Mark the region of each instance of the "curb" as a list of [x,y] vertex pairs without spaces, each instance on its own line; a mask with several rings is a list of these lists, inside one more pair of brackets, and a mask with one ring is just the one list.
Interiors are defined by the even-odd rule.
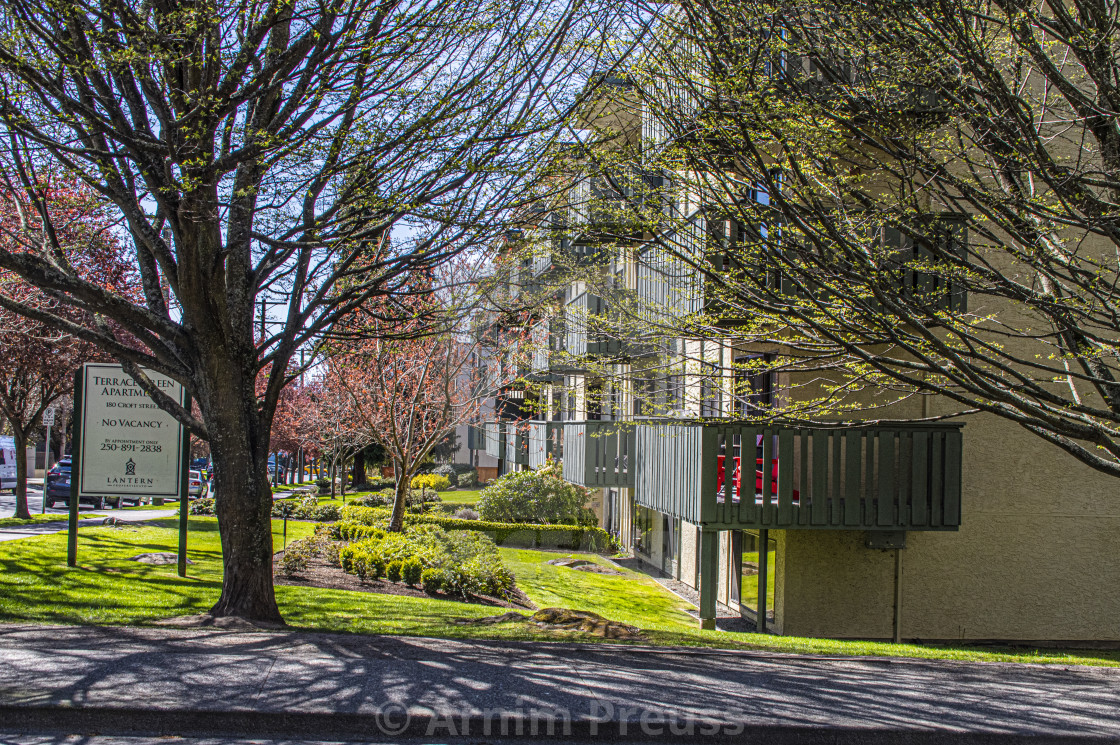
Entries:
[[1008,745],[1027,742],[1036,745],[1085,745],[1091,743],[1120,743],[1120,737],[1101,735],[1069,735],[913,730],[887,730],[879,728],[816,728],[692,720],[663,721],[607,720],[567,720],[546,716],[529,716],[513,712],[486,712],[464,716],[411,712],[402,706],[393,710],[361,713],[168,710],[92,707],[49,707],[0,705],[0,731],[28,733],[81,733],[105,736],[192,737],[309,737],[315,740],[338,738],[361,741],[416,740],[436,737],[438,742],[469,741],[478,743],[480,738],[561,742],[696,742],[698,736],[706,742],[745,745],[987,745]]

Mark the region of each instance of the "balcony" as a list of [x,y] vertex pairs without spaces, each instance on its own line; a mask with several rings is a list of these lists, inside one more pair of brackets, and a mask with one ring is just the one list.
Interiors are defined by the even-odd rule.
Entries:
[[633,242],[642,239],[645,233],[645,211],[651,204],[660,206],[663,179],[637,170],[626,169],[597,175],[585,175],[577,179],[570,190],[567,224],[572,250],[579,252],[593,251],[596,245],[606,242]]
[[[646,311],[660,318],[684,317],[704,313],[724,323],[734,323],[743,308],[733,308],[708,291],[706,273],[748,272],[755,279],[742,289],[745,294],[764,289],[771,296],[763,301],[770,302],[783,296],[792,299],[813,292],[797,285],[773,261],[746,269],[746,250],[737,254],[734,241],[725,236],[727,221],[716,222],[712,231],[704,214],[698,213],[685,225],[661,238],[662,245],[650,245],[638,253],[636,294],[639,302]],[[967,262],[968,238],[966,222],[958,215],[930,215],[921,241],[893,227],[883,227],[864,239],[891,251],[890,257],[874,274],[879,290],[930,312],[964,312],[967,307],[967,294],[962,286],[944,275],[920,271],[915,265],[943,261],[946,256],[952,257],[950,266]],[[852,267],[838,267],[836,277],[842,278]],[[734,295],[736,282],[732,277],[729,291]],[[733,232],[739,232],[732,222]]]
[[528,465],[528,449],[529,435],[527,426],[523,423],[517,422],[506,422],[502,424],[504,432],[504,452],[503,457],[507,464]]
[[[618,355],[624,350],[620,337],[620,329],[615,328],[611,329],[606,328],[608,303],[600,297],[584,292],[569,302],[565,309],[565,351],[574,358]],[[614,331],[613,337],[610,331]]]
[[535,470],[545,466],[549,459],[559,461],[562,456],[562,426],[560,422],[531,421],[527,423],[528,435],[528,448],[527,461],[530,468]]
[[495,421],[483,423],[481,427],[483,444],[483,451],[488,455],[497,459],[504,459],[506,449],[504,423]]
[[[957,530],[961,520],[961,424],[906,425],[824,428],[753,427],[748,425],[655,424],[638,426],[635,444],[635,497],[637,504],[714,529]],[[743,461],[755,464],[744,476]]]
[[610,488],[633,487],[634,477],[632,468],[635,438],[635,429],[632,424],[608,421],[563,422],[563,476],[569,482],[589,488]]

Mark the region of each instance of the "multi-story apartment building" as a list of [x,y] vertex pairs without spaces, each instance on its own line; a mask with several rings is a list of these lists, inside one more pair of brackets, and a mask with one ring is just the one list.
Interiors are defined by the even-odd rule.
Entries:
[[[863,384],[846,397],[843,412],[812,425],[758,413],[793,410],[843,386],[844,369],[822,384],[822,365],[772,364],[773,359],[796,357],[789,344],[753,342],[741,334],[718,332],[737,322],[689,255],[711,257],[701,247],[722,243],[721,261],[734,260],[736,222],[713,217],[696,193],[669,195],[664,177],[617,170],[578,178],[566,201],[541,213],[517,281],[549,298],[527,333],[534,349],[521,406],[513,416],[485,424],[475,446],[503,460],[503,469],[537,468],[549,457],[562,459],[565,479],[592,489],[601,524],[648,565],[700,590],[700,625],[711,629],[720,603],[778,634],[847,638],[1085,643],[1120,642],[1120,512],[1114,479],[1090,468],[1011,421],[987,413],[953,417],[958,404],[938,395],[905,395]],[[614,93],[588,112],[584,126],[610,128],[612,140],[627,145],[656,141],[663,126],[627,96],[625,81],[614,81]],[[661,233],[615,220],[611,202],[651,203],[677,218]],[[950,310],[963,310],[969,300],[959,288],[943,286],[943,301]],[[944,237],[955,245],[969,241],[966,228],[953,226]],[[722,314],[712,323],[680,322],[707,313]],[[918,273],[906,280],[929,289],[931,280]],[[876,240],[900,240],[883,231]],[[927,105],[920,95],[906,105]]]

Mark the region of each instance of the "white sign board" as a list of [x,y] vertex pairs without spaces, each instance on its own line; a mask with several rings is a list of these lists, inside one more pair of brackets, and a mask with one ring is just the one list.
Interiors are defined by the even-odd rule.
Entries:
[[[178,499],[181,483],[184,429],[172,416],[158,407],[149,396],[119,365],[87,363],[82,370],[80,455],[78,480],[80,495],[100,497],[129,496],[161,497]],[[173,400],[184,404],[184,391],[179,383],[161,374],[146,370],[146,375]]]
[[55,421],[55,408],[47,408],[43,413],[42,420],[43,424],[47,426],[52,426]]

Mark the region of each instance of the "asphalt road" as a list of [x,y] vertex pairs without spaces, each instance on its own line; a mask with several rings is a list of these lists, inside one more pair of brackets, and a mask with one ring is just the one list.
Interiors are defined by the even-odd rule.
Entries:
[[810,744],[1090,742],[1120,743],[1120,669],[864,658],[837,658],[709,650],[650,648],[616,645],[542,644],[321,634],[279,630],[0,626],[0,732],[97,733],[103,737],[150,736],[223,741],[378,741],[410,736],[431,742],[512,740],[562,736],[582,742],[663,740]]

